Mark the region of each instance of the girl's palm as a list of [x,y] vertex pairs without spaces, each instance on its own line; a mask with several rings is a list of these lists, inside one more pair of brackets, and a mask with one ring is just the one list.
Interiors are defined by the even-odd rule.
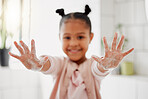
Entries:
[[46,58],[45,56],[43,60],[39,60],[36,56],[35,45],[35,43],[33,39],[31,42],[31,52],[29,49],[27,45],[22,41],[20,41],[21,46],[18,45],[16,41],[14,43],[16,47],[19,51],[21,55],[21,56],[16,55],[10,52],[9,51],[9,55],[10,55],[15,58],[19,60],[24,64],[27,69],[40,69],[42,66],[44,62],[45,64],[45,60],[47,60],[47,56]]
[[112,44],[111,51],[109,48],[105,37],[104,36],[103,41],[105,49],[105,57],[100,58],[98,57],[93,57],[104,69],[108,69],[117,67],[121,60],[127,55],[135,49],[133,48],[126,52],[122,53],[121,50],[122,52],[122,47],[124,39],[124,37],[122,34],[121,39],[116,49],[117,41],[117,33],[115,33],[114,38]]

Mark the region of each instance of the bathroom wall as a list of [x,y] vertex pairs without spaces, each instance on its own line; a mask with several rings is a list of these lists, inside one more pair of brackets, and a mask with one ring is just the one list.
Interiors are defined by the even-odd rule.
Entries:
[[113,37],[113,33],[116,31],[117,32],[119,31],[115,29],[118,24],[122,24],[122,32],[128,40],[128,42],[124,50],[125,51],[133,47],[136,49],[131,54],[125,57],[123,61],[128,60],[128,61],[132,61],[134,64],[135,74],[146,75],[148,75],[148,71],[147,73],[148,67],[148,32],[148,22],[146,18],[145,9],[145,1],[143,0],[105,0],[101,0],[101,30],[102,38],[105,34],[106,38],[107,36],[108,42],[110,45]]

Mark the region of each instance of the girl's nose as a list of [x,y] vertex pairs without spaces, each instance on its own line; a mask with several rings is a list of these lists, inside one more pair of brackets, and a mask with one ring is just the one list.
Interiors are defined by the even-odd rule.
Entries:
[[77,40],[73,39],[72,38],[69,42],[69,45],[72,46],[77,46],[79,44]]

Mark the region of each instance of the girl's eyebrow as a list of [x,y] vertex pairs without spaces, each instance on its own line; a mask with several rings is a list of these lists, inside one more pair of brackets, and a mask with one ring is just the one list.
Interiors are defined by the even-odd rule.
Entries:
[[70,33],[64,33],[64,35],[70,35]]
[[[87,34],[84,32],[81,32],[77,33],[77,35],[83,34]],[[71,33],[64,33],[64,35],[71,35]]]

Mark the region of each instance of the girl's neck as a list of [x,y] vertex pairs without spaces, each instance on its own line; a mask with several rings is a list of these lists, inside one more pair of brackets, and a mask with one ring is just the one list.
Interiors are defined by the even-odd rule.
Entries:
[[84,61],[88,58],[85,57],[81,58],[81,59],[77,61],[72,61],[74,62],[78,65],[79,65],[84,62]]

